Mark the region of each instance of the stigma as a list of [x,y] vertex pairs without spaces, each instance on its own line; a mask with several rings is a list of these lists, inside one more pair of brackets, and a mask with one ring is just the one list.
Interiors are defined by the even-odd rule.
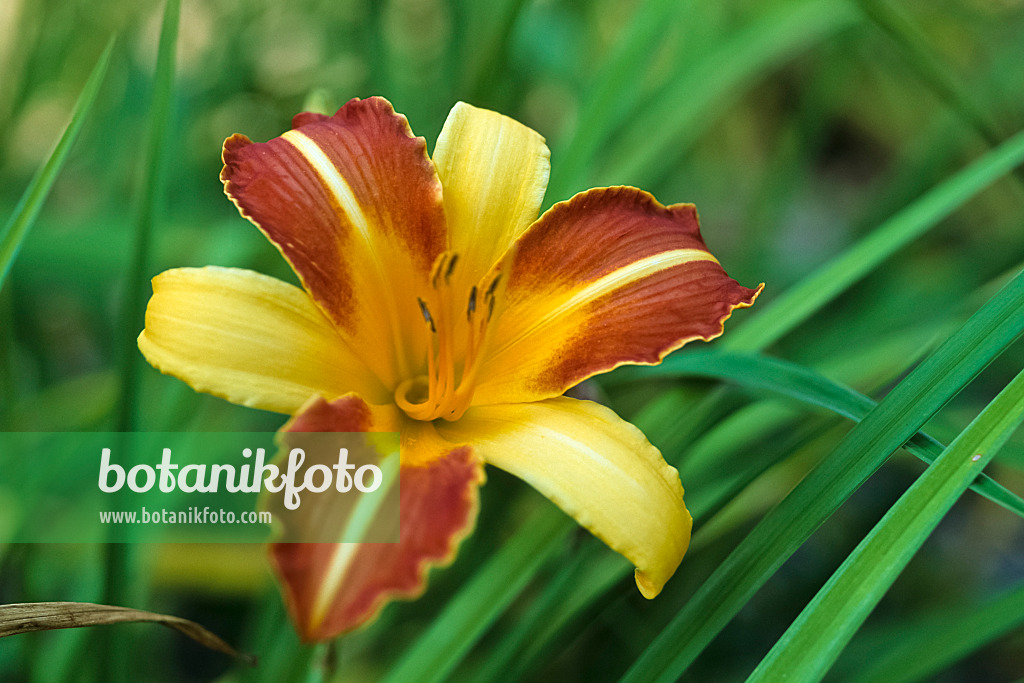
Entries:
[[437,419],[458,421],[470,406],[496,306],[503,275],[500,268],[491,272],[462,296],[455,292],[452,283],[459,259],[458,253],[444,252],[437,258],[431,271],[428,290],[417,302],[423,320],[429,331],[425,374],[405,380],[395,389],[395,403],[411,418],[425,421]]

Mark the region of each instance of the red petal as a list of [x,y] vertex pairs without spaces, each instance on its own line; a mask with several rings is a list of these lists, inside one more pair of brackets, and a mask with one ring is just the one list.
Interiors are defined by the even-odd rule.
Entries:
[[[383,98],[350,101],[334,115],[302,114],[295,117],[296,128],[266,143],[254,143],[240,134],[224,141],[222,178],[225,190],[241,211],[280,249],[312,296],[386,384],[393,384],[410,363],[422,362],[421,348],[401,349],[402,327],[417,334],[422,328],[414,293],[402,298],[392,293],[415,292],[423,286],[436,256],[447,247],[440,181],[426,151],[425,141],[412,135],[405,117],[397,114]],[[396,361],[389,352],[409,354],[410,358]]]
[[[478,506],[478,486],[484,482],[483,466],[468,447],[460,447],[423,466],[402,466],[400,482],[400,539],[399,543],[329,544],[276,543],[270,549],[272,564],[281,582],[289,612],[301,637],[307,641],[326,640],[358,627],[375,617],[389,600],[416,598],[425,590],[428,567],[448,563],[454,558],[458,543],[472,530]],[[375,426],[374,411],[357,397],[346,397],[330,403],[320,400],[314,402],[287,427],[297,431],[359,431]],[[342,571],[330,573],[329,569],[340,562]]]
[[761,289],[744,288],[729,277],[707,249],[701,237],[695,207],[685,204],[664,207],[649,194],[632,187],[592,189],[551,208],[519,240],[506,295],[506,308],[502,311],[474,399],[477,404],[517,403],[555,397],[586,378],[625,363],[654,364],[667,354],[692,339],[709,340],[721,334],[724,322],[734,309],[751,305]]

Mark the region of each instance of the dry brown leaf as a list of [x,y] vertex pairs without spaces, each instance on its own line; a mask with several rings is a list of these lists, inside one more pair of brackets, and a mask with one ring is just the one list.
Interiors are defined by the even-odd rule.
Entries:
[[175,629],[204,646],[242,660],[251,665],[256,665],[254,656],[239,653],[219,637],[198,624],[182,618],[123,607],[90,603],[68,602],[40,602],[0,605],[0,638],[28,632],[134,622],[153,622]]

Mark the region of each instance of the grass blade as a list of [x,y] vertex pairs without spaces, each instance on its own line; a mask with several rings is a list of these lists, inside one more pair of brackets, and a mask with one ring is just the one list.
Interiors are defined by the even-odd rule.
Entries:
[[133,431],[134,425],[136,379],[139,356],[136,346],[136,339],[143,326],[144,301],[149,290],[149,284],[146,272],[153,230],[164,179],[164,172],[168,146],[167,141],[174,84],[175,57],[180,10],[180,0],[166,0],[159,44],[154,81],[153,103],[150,111],[146,150],[135,223],[134,248],[128,274],[119,327],[121,335],[121,369],[122,385],[117,417],[117,431]]
[[71,119],[52,153],[30,182],[9,220],[0,233],[0,287],[1,289],[24,240],[42,208],[57,177],[96,99],[109,65],[115,42],[112,36],[97,62],[77,100]]
[[950,70],[936,55],[928,41],[915,24],[884,0],[855,0],[864,14],[902,49],[910,65],[926,85],[930,88],[955,111],[992,146],[998,145],[1003,136],[991,118],[975,102],[965,87],[952,75]]
[[1024,331],[1024,274],[1017,276],[884,398],[817,467],[812,470],[772,512],[767,515],[727,558],[627,672],[624,681],[671,681],[677,678],[775,571],[891,454],[916,433],[927,420]]
[[648,0],[635,10],[629,23],[621,32],[605,63],[597,70],[591,86],[581,104],[579,116],[567,140],[551,154],[558,161],[553,166],[547,197],[560,200],[581,189],[598,153],[605,146],[613,131],[636,107],[641,94],[642,79],[637,78],[637,73],[643,73],[655,50],[651,48],[666,36],[665,26],[686,16],[691,23],[695,8],[692,0]]
[[995,181],[1024,162],[1024,132],[1020,132],[934,188],[881,225],[867,236],[785,292],[743,325],[723,338],[722,345],[728,348],[758,350],[767,347],[793,329],[874,269],[894,253],[922,235]]
[[605,152],[609,161],[596,180],[599,184],[627,182],[645,187],[660,178],[665,172],[716,118],[710,113],[717,107],[722,107],[765,72],[777,67],[803,50],[854,24],[859,19],[846,3],[837,3],[830,0],[800,0],[781,5],[735,31],[667,87],[650,98],[650,104],[631,122],[629,130]]
[[782,676],[795,681],[815,681],[824,676],[853,635],[941,520],[1024,419],[1024,375],[1023,371],[997,396],[900,498],[843,563],[766,656],[748,680],[757,682],[776,680]]
[[[139,354],[136,347],[136,338],[142,327],[144,300],[149,287],[146,271],[158,201],[162,189],[176,60],[176,48],[181,0],[167,0],[163,15],[154,80],[153,104],[150,111],[146,150],[135,224],[134,247],[117,329],[120,336],[120,393],[115,420],[117,432],[132,432],[136,426],[135,413],[138,409],[136,395]],[[132,604],[141,585],[135,579],[132,544],[111,544],[105,546],[104,600],[112,604]],[[123,676],[121,672],[133,670],[129,663],[133,650],[131,643],[115,642],[110,634],[103,633],[100,642],[103,670],[100,677]]]
[[902,624],[896,637],[888,639],[889,650],[873,650],[872,657],[858,660],[856,671],[849,674],[845,679],[862,683],[905,683],[927,679],[988,643],[1024,625],[1024,583],[980,605],[956,608],[947,608],[911,623]]
[[464,683],[482,683],[499,680],[529,680],[530,664],[544,652],[569,621],[630,575],[634,569],[617,556],[610,555],[604,546],[594,541],[575,551],[572,557],[544,587],[542,592],[502,637],[500,644],[491,650],[487,658],[471,676],[458,676]]
[[[855,421],[860,421],[877,405],[875,401],[851,388],[829,379],[810,369],[783,360],[756,355],[717,351],[674,355],[658,367],[620,371],[617,379],[694,376],[729,380],[748,388],[763,389],[784,395],[810,405],[822,407]],[[982,472],[971,487],[974,491],[1024,518],[1024,500]],[[930,464],[942,453],[943,445],[923,432],[918,432],[906,443],[905,448],[923,461]]]
[[565,537],[573,526],[572,520],[556,509],[548,506],[538,511],[524,527],[495,553],[447,605],[422,636],[415,641],[383,679],[390,682],[435,681],[444,680],[493,622],[526,586],[551,552],[564,542]]

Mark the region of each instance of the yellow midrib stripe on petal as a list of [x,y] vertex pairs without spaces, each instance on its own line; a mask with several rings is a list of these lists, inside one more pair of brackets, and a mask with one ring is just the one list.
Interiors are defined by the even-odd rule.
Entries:
[[[620,467],[607,458],[600,452],[578,439],[544,425],[535,424],[530,427],[538,432],[542,432],[547,440],[551,440],[562,443],[578,452],[586,455],[592,468],[601,470],[608,473],[612,477],[619,479],[620,486],[627,485],[641,496],[645,491],[644,486],[640,480],[631,476]],[[558,487],[564,492],[573,487],[574,483],[570,481],[567,486]],[[671,492],[670,487],[662,482],[665,489]],[[622,477],[623,473],[628,476]]]
[[586,303],[597,299],[632,282],[651,276],[661,271],[690,262],[707,261],[720,263],[710,252],[698,249],[678,249],[660,253],[635,261],[604,276],[586,285],[520,333],[509,339],[490,354],[492,358],[498,356],[531,334]]
[[319,590],[311,612],[310,621],[310,628],[316,630],[328,615],[330,608],[352,563],[361,543],[337,543],[336,551],[331,557],[330,563],[321,582]]
[[[378,463],[383,471],[383,486],[373,495],[360,496],[339,533],[338,539],[364,538],[368,535],[370,527],[377,518],[389,489],[399,485],[400,473],[400,456],[396,450]],[[361,542],[340,542],[332,557],[325,574],[311,614],[311,626],[316,629],[327,616],[360,547]]]
[[292,129],[281,136],[298,150],[326,185],[349,219],[359,232],[367,244],[371,244],[371,236],[368,222],[350,186],[341,175],[334,164],[314,141],[300,131]]
[[[538,425],[551,437],[556,438],[579,451],[587,454],[590,458],[592,466],[598,467],[618,478],[621,486],[627,483],[634,490],[642,494],[645,490],[644,485],[640,477],[635,476],[635,472],[630,472],[625,470],[595,448],[589,446],[581,440],[568,435],[545,425]],[[675,491],[672,485],[659,472],[658,485],[670,496],[675,496]]]
[[388,287],[388,274],[377,248],[369,223],[351,187],[341,174],[336,166],[317,143],[299,130],[292,129],[280,136],[295,147],[306,160],[331,193],[364,242],[378,278],[379,288],[385,300],[394,351],[394,357],[400,377],[408,376],[410,372],[405,355],[401,350],[403,346],[397,303],[394,298],[392,288]]

